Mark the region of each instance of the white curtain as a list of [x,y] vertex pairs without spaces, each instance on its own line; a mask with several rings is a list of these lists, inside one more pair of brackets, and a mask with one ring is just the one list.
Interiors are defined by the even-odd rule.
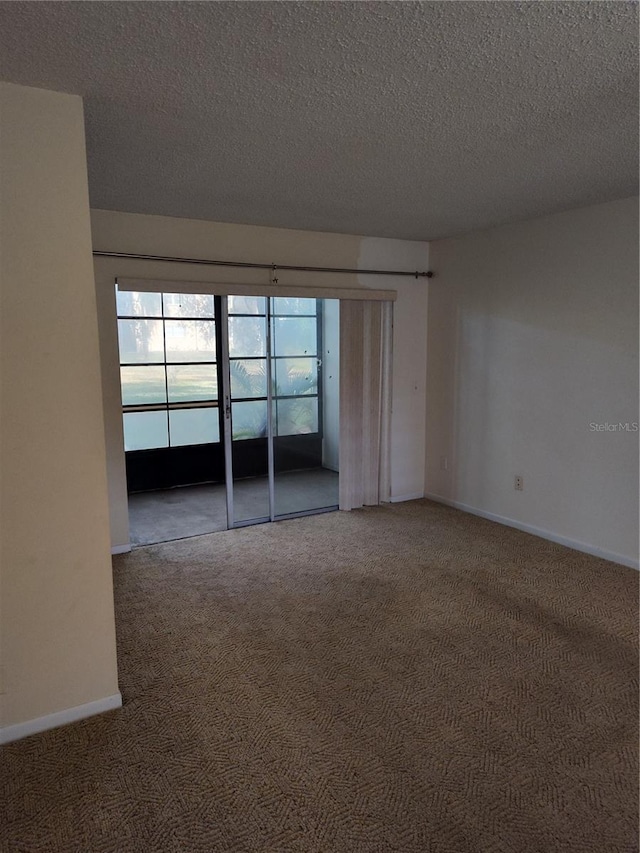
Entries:
[[390,431],[392,323],[392,302],[341,300],[340,305],[340,509],[348,510],[389,500],[390,490],[389,459]]

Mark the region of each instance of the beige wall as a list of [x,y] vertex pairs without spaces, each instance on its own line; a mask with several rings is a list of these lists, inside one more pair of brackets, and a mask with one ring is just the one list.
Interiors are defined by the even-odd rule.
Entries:
[[[311,266],[424,270],[428,268],[428,244],[424,243],[220,223],[94,210],[92,214],[93,241],[95,250]],[[307,274],[279,271],[278,276],[281,285],[305,284],[317,288],[337,286],[396,290],[393,377],[393,433],[391,453],[392,500],[423,496],[426,361],[427,281],[379,276]],[[119,382],[114,290],[115,276],[200,281],[267,284],[269,279],[266,271],[239,270],[132,260],[96,258],[95,270],[100,328],[113,549],[126,548],[129,539]]]
[[340,357],[339,339],[340,331],[340,300],[327,300],[323,305],[322,363],[323,377],[323,403],[322,407],[323,419],[322,465],[334,471],[339,471],[339,411]]
[[98,343],[92,262],[82,102],[78,97],[0,83],[1,215],[0,283],[1,287],[1,550],[2,620],[1,648],[3,674],[1,725],[18,736],[20,724],[108,698],[112,706],[118,694]]
[[[638,557],[638,432],[594,430],[592,425],[638,422],[638,199],[632,198],[432,243],[430,260],[436,276],[430,284],[428,339],[426,492],[608,556],[634,565]],[[514,491],[514,475],[524,476],[524,492]]]

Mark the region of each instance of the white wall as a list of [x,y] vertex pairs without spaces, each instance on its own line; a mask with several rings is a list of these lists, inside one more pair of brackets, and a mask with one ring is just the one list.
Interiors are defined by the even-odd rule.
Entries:
[[[97,210],[91,211],[94,250],[310,266],[423,270],[428,269],[428,244],[424,243],[191,220]],[[392,500],[423,496],[424,482],[426,339],[427,280],[384,276],[304,274],[304,284],[315,287],[351,287],[396,290],[392,417],[393,436],[391,454]],[[128,547],[127,503],[120,402],[115,305],[113,286],[115,276],[198,281],[268,284],[269,278],[265,271],[225,269],[203,266],[120,259],[96,258],[95,266],[101,345],[110,504],[112,547],[117,550]],[[279,270],[278,277],[281,285],[301,284],[300,274]]]
[[[493,515],[587,550],[634,565],[638,557],[638,432],[592,430],[591,424],[638,422],[638,199],[631,198],[432,243],[431,261],[435,276],[430,283],[428,339],[426,492],[483,513]],[[514,475],[524,476],[524,492],[514,491]]]
[[0,83],[1,225],[1,415],[0,432],[2,521],[1,532],[1,647],[3,675],[0,738],[7,740],[53,724],[118,704],[107,492],[95,296],[94,291],[82,103],[79,97]]

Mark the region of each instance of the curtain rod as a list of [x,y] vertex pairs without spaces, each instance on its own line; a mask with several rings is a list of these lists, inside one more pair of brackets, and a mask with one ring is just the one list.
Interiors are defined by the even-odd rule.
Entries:
[[105,257],[166,262],[173,262],[226,267],[260,269],[269,270],[273,272],[284,270],[306,272],[334,273],[372,275],[398,276],[420,278],[433,278],[433,271],[411,271],[368,269],[360,269],[282,265],[211,260],[117,252],[99,251],[93,251],[93,255],[97,257]]

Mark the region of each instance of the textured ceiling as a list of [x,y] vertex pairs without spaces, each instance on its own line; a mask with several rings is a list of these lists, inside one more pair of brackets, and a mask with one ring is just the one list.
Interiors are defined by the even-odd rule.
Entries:
[[91,202],[94,207],[174,216],[414,239],[429,239],[635,193],[638,185],[638,63],[637,6],[628,2],[204,2],[0,2],[0,79],[77,94],[85,98]]

